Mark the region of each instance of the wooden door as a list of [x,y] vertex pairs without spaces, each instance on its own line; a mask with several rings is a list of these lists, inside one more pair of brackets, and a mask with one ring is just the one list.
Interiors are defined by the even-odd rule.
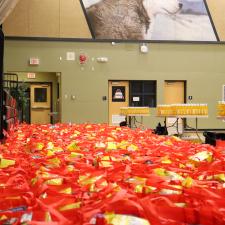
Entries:
[[31,91],[31,99],[30,97],[31,105],[31,123],[34,124],[47,124],[51,122],[50,118],[51,104],[51,88],[50,84],[32,84],[30,89]]
[[109,81],[109,96],[108,100],[109,104],[109,124],[114,125],[119,125],[119,123],[125,120],[125,117],[120,115],[120,108],[123,107],[128,107],[129,105],[129,82],[127,81]]
[[[164,86],[164,104],[180,104],[184,103],[185,99],[185,81],[165,81]],[[171,136],[171,134],[182,133],[183,131],[183,123],[181,119],[179,119],[178,122],[178,133],[176,127],[172,127],[168,128],[168,132]],[[168,127],[175,123],[176,119],[177,118],[167,118],[167,120],[166,122]]]
[[164,90],[164,94],[165,104],[180,104],[184,103],[184,82],[182,81],[165,81]]

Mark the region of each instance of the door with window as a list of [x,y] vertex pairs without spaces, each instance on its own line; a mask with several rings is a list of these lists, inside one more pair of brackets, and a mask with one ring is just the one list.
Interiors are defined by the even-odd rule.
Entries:
[[31,123],[34,124],[47,124],[51,122],[50,116],[51,106],[51,85],[49,84],[32,84],[30,88],[31,96],[30,94],[31,119]]
[[123,107],[128,107],[129,105],[129,82],[127,81],[109,81],[109,98],[108,96],[109,102],[109,124],[114,125],[119,125],[120,123],[121,122],[125,120],[125,117],[120,115],[120,108]]

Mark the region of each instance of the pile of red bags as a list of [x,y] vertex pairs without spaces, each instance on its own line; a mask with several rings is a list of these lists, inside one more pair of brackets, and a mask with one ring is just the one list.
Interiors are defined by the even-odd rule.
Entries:
[[15,225],[20,224],[40,225],[45,224],[56,225],[86,225],[90,224],[105,225],[185,225],[189,224],[202,225],[225,225],[225,149],[183,141],[175,137],[157,136],[149,130],[132,130],[126,127],[116,127],[103,124],[83,124],[79,125],[71,124],[41,125],[24,125],[19,126],[9,134],[5,144],[0,145],[0,224],[5,225],[11,224]]

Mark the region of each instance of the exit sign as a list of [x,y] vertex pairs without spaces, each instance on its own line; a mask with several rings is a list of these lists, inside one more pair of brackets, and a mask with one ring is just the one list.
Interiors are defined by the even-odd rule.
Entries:
[[34,73],[27,73],[27,78],[30,79],[35,79],[36,78],[36,74]]
[[31,65],[39,65],[40,63],[40,62],[39,58],[30,58],[29,63]]

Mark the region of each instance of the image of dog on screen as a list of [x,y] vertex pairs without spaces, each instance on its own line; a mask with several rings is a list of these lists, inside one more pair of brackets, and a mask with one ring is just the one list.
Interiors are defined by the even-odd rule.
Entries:
[[95,39],[118,40],[176,40],[181,41],[185,40],[194,41],[217,41],[205,6],[204,0],[80,0],[85,11],[90,28]]
[[93,0],[84,0],[83,3],[86,9],[86,11],[91,27],[92,28],[96,39],[111,39],[140,40],[144,40],[146,35],[151,33],[151,27],[153,27],[154,19],[158,13],[175,14],[181,9],[182,5],[178,0]]

